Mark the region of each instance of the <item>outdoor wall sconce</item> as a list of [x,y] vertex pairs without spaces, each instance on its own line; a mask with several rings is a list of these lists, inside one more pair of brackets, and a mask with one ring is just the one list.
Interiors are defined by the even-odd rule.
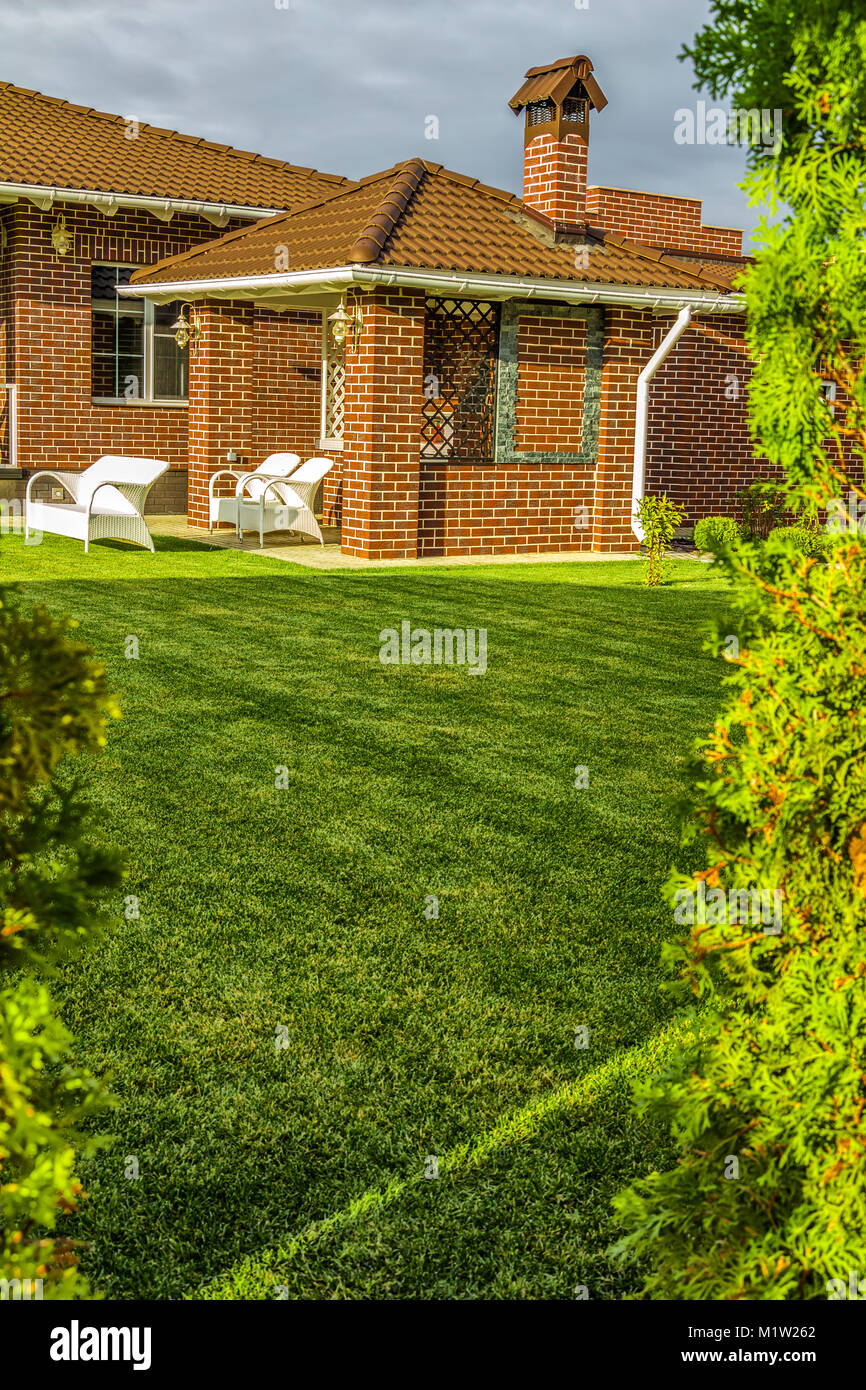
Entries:
[[200,337],[201,329],[199,319],[191,305],[184,304],[176,321],[171,325],[178,346],[181,350],[191,342],[191,352],[195,351]]
[[60,215],[54,225],[51,232],[51,240],[58,258],[64,256],[71,250],[73,243],[72,236],[66,225],[65,217]]
[[352,330],[354,339],[353,346],[356,347],[362,321],[362,315],[359,307],[355,308],[351,314],[347,312],[344,298],[336,311],[327,317],[331,333],[335,342],[339,347],[347,343],[348,335]]

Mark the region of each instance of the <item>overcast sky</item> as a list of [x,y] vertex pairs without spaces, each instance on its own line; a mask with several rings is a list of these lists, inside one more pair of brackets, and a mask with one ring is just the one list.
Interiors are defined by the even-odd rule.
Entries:
[[[0,79],[79,103],[332,172],[358,178],[416,154],[519,194],[522,181],[522,123],[506,107],[528,67],[578,53],[588,54],[610,105],[592,119],[589,182],[703,198],[706,222],[750,229],[756,219],[736,185],[745,166],[741,151],[726,146],[677,144],[673,139],[675,110],[696,105],[691,67],[675,56],[709,16],[707,0],[587,0],[514,0],[287,0],[225,0],[0,0]],[[425,119],[438,116],[439,140],[425,139]]]

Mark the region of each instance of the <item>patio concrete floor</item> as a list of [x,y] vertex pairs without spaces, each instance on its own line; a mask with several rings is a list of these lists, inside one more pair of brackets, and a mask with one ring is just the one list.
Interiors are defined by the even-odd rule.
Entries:
[[341,553],[338,528],[323,526],[324,546],[299,536],[282,533],[265,534],[263,547],[259,546],[257,534],[247,533],[240,543],[232,530],[217,530],[209,534],[207,529],[188,526],[185,515],[170,515],[148,515],[146,519],[152,534],[192,540],[222,548],[229,548],[325,570],[378,568],[385,567],[426,567],[489,564],[577,562],[603,561],[638,557],[624,552],[561,552],[427,557],[371,560]]

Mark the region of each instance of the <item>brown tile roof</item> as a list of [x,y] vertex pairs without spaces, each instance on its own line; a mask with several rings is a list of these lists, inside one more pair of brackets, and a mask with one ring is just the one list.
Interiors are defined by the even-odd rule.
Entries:
[[129,118],[101,112],[6,83],[0,83],[0,181],[51,187],[259,207],[288,208],[351,185],[349,180],[165,129],[140,123],[136,138],[126,138]]
[[704,253],[687,250],[672,249],[666,253],[692,270],[698,268],[716,276],[721,280],[735,288],[734,283],[739,275],[750,265],[755,264],[755,258],[750,255],[728,255]]
[[553,224],[511,194],[417,158],[365,179],[344,191],[281,216],[268,219],[134,273],[131,283],[140,285],[278,274],[277,263],[284,264],[286,247],[289,273],[359,264],[455,272],[494,274],[629,286],[713,290],[729,290],[730,276],[715,265],[693,264],[589,227],[573,229],[574,240],[588,247],[588,268],[576,266],[576,245],[555,239]]

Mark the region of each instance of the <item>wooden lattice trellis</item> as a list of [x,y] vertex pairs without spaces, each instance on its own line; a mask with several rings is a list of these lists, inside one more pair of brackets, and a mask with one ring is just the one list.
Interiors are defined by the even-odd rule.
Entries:
[[423,459],[463,463],[490,462],[494,456],[495,396],[499,306],[485,302],[450,299],[428,299],[426,305],[424,350],[424,391],[426,399],[422,412],[421,455]]
[[325,440],[337,441],[343,439],[343,431],[345,404],[345,343],[338,345],[329,342],[325,366],[322,435]]

